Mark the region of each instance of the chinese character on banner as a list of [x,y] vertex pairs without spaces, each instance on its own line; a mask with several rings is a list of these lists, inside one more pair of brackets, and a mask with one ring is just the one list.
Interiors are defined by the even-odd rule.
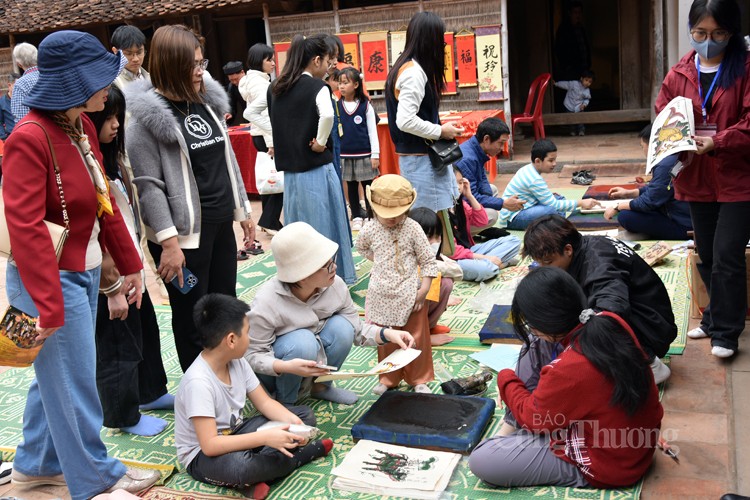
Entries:
[[444,35],[445,48],[444,46],[445,58],[445,66],[444,71],[445,75],[446,85],[443,95],[453,95],[457,93],[457,85],[455,76],[454,57],[454,43],[453,45],[454,36],[453,32],[446,32]]
[[391,32],[390,35],[391,46],[390,59],[391,65],[393,65],[403,51],[405,46],[406,31],[398,31],[396,32]]
[[362,69],[368,90],[381,90],[385,88],[385,84],[389,68],[387,39],[388,33],[387,31],[360,33],[362,64]]
[[359,33],[343,33],[337,35],[344,47],[344,52],[343,57],[345,62],[355,68],[360,69],[359,38]]
[[276,76],[278,77],[281,73],[287,58],[287,53],[291,45],[291,42],[279,42],[273,44],[274,48],[275,55],[276,69]]
[[456,57],[458,69],[458,75],[459,87],[477,86],[477,71],[475,45],[475,38],[474,34],[455,35],[456,47]]
[[501,53],[501,34],[499,25],[483,26],[475,28],[476,54],[476,66],[478,74],[479,97],[478,101],[488,101],[501,100],[504,98],[503,91],[503,85]]

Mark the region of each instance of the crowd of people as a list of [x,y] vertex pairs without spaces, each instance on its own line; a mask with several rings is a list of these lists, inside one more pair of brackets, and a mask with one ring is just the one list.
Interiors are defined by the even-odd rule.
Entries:
[[[661,359],[678,333],[669,297],[658,275],[622,241],[604,236],[582,236],[565,215],[599,204],[594,200],[566,200],[550,190],[542,175],[556,168],[557,147],[547,139],[533,144],[530,163],[520,169],[500,195],[482,166],[501,151],[511,132],[503,121],[491,117],[478,125],[476,135],[460,145],[464,157],[452,167],[434,168],[427,151],[430,140],[457,138],[464,130],[438,117],[445,82],[444,21],[432,12],[419,12],[409,21],[404,48],[387,77],[384,102],[401,175],[380,175],[376,117],[359,71],[341,62],[342,44],[334,35],[295,36],[280,75],[272,82],[274,49],[262,43],[249,48],[246,66],[235,60],[222,67],[231,83],[226,90],[206,72],[205,39],[184,25],[158,27],[150,41],[148,71],[144,68],[146,38],[135,26],[122,26],[113,33],[111,51],[89,33],[62,30],[46,37],[38,47],[18,43],[13,56],[24,73],[9,89],[10,103],[0,104],[5,143],[2,190],[13,256],[8,262],[6,288],[10,304],[37,318],[36,331],[45,342],[36,360],[11,478],[18,485],[66,485],[75,500],[121,489],[136,494],[157,482],[159,472],[132,468],[109,456],[100,436],[101,425],[144,437],[161,433],[168,423],[143,411],[174,410],[176,455],[186,471],[198,481],[236,488],[263,499],[273,481],[332,451],[331,439],[310,440],[289,427],[315,424],[315,413],[301,402],[307,397],[353,406],[359,394],[313,378],[342,367],[353,345],[377,347],[379,361],[397,349],[418,348],[422,353],[403,369],[381,375],[374,394],[398,389],[403,381],[416,392],[429,393],[434,376],[432,346],[452,341],[437,319],[447,309],[454,280],[487,281],[525,254],[540,264],[519,283],[512,302],[513,328],[525,344],[517,368],[498,373],[499,398],[508,406],[500,432],[476,446],[468,462],[473,473],[488,484],[502,487],[542,485],[613,488],[638,482],[652,462],[663,414],[656,386],[671,375]],[[750,146],[750,60],[740,29],[736,0],[694,0],[688,18],[693,49],[666,76],[654,108],[659,112],[674,96],[690,97],[696,110],[698,151],[691,159],[671,157],[655,167],[653,184],[637,192],[612,190],[623,227],[646,228],[683,239],[693,227],[701,261],[698,267],[712,301],[690,338],[710,337],[714,357],[734,356],[746,313],[745,247],[750,237],[750,170],[743,152]],[[264,196],[257,227],[225,124],[241,116],[250,122],[254,144],[284,172],[284,193]],[[250,305],[236,298],[237,263],[235,221],[249,250],[259,230],[270,232],[276,275],[261,287]],[[175,396],[168,393],[155,310],[145,286],[144,266],[151,266],[168,291],[176,350],[183,376]],[[373,265],[362,319],[347,288],[357,280],[353,247]],[[70,234],[59,256],[50,243],[44,220],[66,226]],[[635,428],[639,438],[604,445],[600,440]],[[584,75],[578,85],[557,83],[583,98],[593,75]],[[260,414],[249,419],[242,413],[248,399]],[[522,241],[504,229],[526,230]]]

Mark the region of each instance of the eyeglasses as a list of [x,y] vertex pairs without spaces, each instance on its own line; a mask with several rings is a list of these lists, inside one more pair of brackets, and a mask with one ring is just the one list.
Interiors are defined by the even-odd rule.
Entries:
[[325,268],[328,274],[332,273],[337,259],[337,254],[332,257],[328,263],[323,266],[324,270]]
[[696,42],[700,43],[706,41],[709,36],[715,42],[723,42],[731,37],[731,33],[727,30],[719,29],[708,32],[704,30],[696,29],[690,31],[690,35],[692,39]]
[[194,70],[199,70],[197,69],[203,70],[205,71],[209,63],[209,59],[203,59],[194,63]]
[[131,59],[135,57],[144,58],[146,53],[145,49],[141,48],[140,50],[133,52],[135,51],[126,51],[124,50],[122,51],[126,58]]

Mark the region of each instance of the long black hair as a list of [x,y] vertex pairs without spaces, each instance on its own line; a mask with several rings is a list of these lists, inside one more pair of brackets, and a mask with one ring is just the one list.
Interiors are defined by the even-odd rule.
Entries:
[[615,386],[609,403],[613,406],[619,406],[631,417],[646,401],[654,383],[646,355],[626,329],[615,319],[609,316],[598,315],[590,317],[585,324],[576,329],[580,324],[579,315],[586,308],[587,300],[581,287],[570,275],[561,269],[553,267],[540,267],[530,272],[519,284],[515,292],[511,308],[511,315],[515,332],[526,344],[530,346],[530,330],[534,329],[558,341],[570,335],[569,341],[571,348],[589,360]]
[[[408,216],[419,224],[428,238],[437,238],[442,248],[442,237],[443,229],[441,220],[439,215],[431,209],[424,207],[416,207],[418,208],[413,208],[408,212]],[[440,250],[438,250],[436,256],[437,259],[442,260],[440,254]]]
[[87,113],[87,116],[92,120],[97,132],[97,138],[106,120],[116,115],[119,125],[116,138],[111,142],[107,144],[100,143],[100,149],[102,153],[104,162],[103,166],[107,176],[111,179],[115,179],[120,178],[119,158],[125,154],[125,128],[124,123],[125,119],[126,105],[125,99],[123,93],[116,85],[112,85],[109,91],[108,96],[102,111]]
[[287,59],[280,76],[273,85],[273,96],[281,96],[293,87],[302,75],[308,65],[315,57],[319,57],[323,58],[327,55],[332,55],[326,40],[327,35],[321,34],[307,37],[300,35],[296,35],[293,39],[287,55]]
[[712,17],[721,28],[730,32],[731,36],[726,47],[722,63],[722,69],[720,78],[718,82],[719,87],[726,89],[732,86],[737,79],[744,76],[747,57],[747,52],[741,28],[741,15],[739,6],[735,0],[694,0],[689,11],[688,18],[689,30],[707,17]]
[[424,71],[428,79],[428,83],[432,88],[436,103],[440,102],[442,91],[445,87],[445,65],[444,38],[445,26],[443,21],[438,15],[431,12],[419,12],[412,17],[407,28],[404,50],[393,65],[386,82],[386,91],[393,93],[400,68],[407,62],[413,59],[417,61]]
[[261,43],[256,43],[248,49],[246,65],[249,69],[263,72],[263,63],[267,60],[274,58],[274,49],[268,45]]

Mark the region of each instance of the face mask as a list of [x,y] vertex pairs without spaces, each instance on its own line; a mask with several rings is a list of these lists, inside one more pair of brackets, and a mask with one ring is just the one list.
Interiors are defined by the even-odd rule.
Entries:
[[430,246],[434,255],[438,255],[437,254],[440,249],[441,245],[439,242],[434,242],[436,243],[431,243]]
[[697,42],[691,39],[690,41],[691,45],[696,51],[701,56],[705,59],[710,59],[724,52],[729,40],[729,38],[721,42],[717,42],[710,38],[708,38],[702,42]]

